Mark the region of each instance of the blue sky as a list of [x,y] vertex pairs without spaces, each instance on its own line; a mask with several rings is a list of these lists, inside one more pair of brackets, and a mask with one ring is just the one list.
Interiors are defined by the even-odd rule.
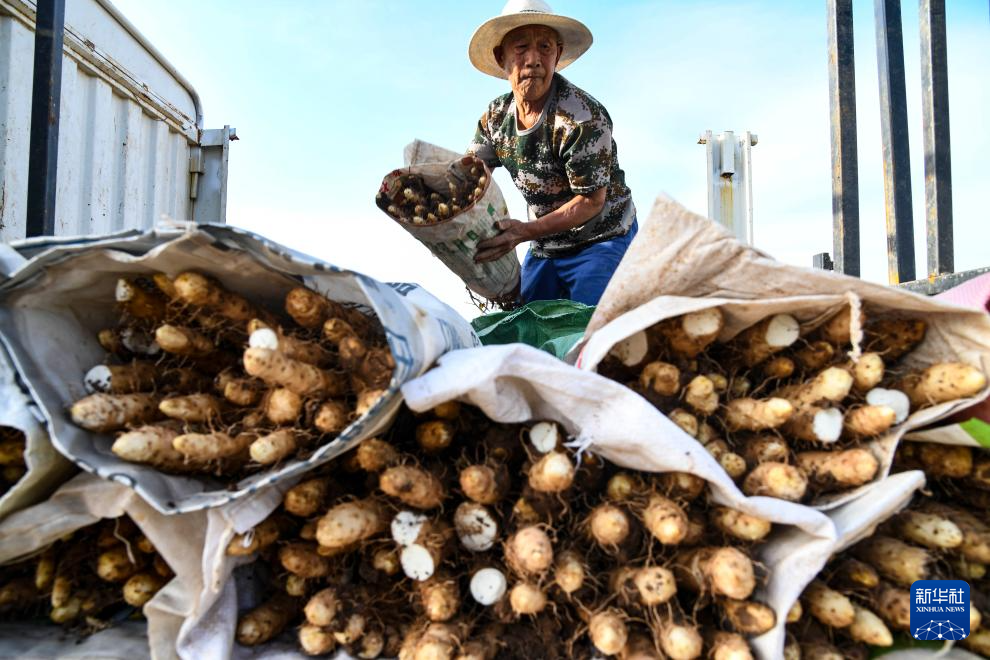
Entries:
[[[403,146],[417,137],[456,150],[464,149],[487,102],[509,89],[506,83],[475,71],[465,56],[474,28],[502,9],[502,2],[298,1],[173,1],[115,0],[116,4],[196,87],[203,101],[207,127],[236,126],[240,140],[232,146],[228,221],[332,262],[384,280],[417,281],[470,318],[473,314],[459,281],[374,206],[373,197],[384,173],[401,164]],[[686,0],[629,1],[556,0],[554,10],[586,22],[596,43],[563,74],[605,104],[613,119],[620,160],[642,218],[661,192],[702,213],[707,212],[705,150],[696,140],[705,129],[757,132],[760,143],[753,149],[755,245],[786,262],[809,266],[812,254],[831,250],[831,189],[825,0]],[[990,146],[985,117],[990,106],[990,20],[986,0],[947,0],[948,46],[957,271],[990,265],[990,212],[986,203],[986,164]],[[886,246],[873,11],[870,0],[855,0],[860,189],[863,277],[886,283]],[[918,274],[924,274],[924,185],[917,2],[903,3]],[[514,217],[525,218],[523,201],[503,171],[496,176]]]

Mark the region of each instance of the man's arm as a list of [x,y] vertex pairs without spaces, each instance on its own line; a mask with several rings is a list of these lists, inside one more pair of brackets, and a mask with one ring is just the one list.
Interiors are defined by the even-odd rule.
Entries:
[[498,226],[502,233],[478,244],[475,262],[482,263],[495,260],[513,250],[519,243],[534,240],[580,226],[602,211],[605,203],[607,188],[603,186],[587,195],[577,195],[557,209],[531,222],[524,222],[510,219],[499,221]]

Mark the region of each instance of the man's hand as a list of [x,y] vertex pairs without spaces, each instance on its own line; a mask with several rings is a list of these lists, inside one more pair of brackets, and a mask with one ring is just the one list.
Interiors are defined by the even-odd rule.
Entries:
[[502,232],[493,237],[480,242],[477,246],[477,250],[474,261],[478,263],[483,263],[493,261],[512,251],[520,243],[531,240],[527,231],[527,223],[511,219],[497,221],[496,227]]

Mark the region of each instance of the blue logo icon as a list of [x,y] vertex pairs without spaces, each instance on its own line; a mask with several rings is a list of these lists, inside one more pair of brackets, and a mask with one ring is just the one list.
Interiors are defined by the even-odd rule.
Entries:
[[910,594],[910,618],[911,634],[915,639],[930,641],[957,641],[966,638],[970,632],[970,588],[967,582],[959,580],[918,580],[912,584]]

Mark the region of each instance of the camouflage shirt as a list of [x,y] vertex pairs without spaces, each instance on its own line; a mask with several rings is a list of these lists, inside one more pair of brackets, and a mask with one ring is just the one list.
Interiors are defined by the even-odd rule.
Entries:
[[529,206],[531,217],[540,217],[558,208],[578,194],[588,194],[607,186],[605,205],[600,213],[580,226],[536,240],[530,247],[535,257],[563,256],[589,244],[626,234],[635,216],[635,209],[618,162],[616,145],[612,137],[612,121],[606,109],[590,95],[573,85],[559,74],[555,73],[549,98],[537,123],[529,129],[518,130],[515,102],[511,92],[493,100],[479,121],[474,139],[467,149],[493,168],[504,165]]

